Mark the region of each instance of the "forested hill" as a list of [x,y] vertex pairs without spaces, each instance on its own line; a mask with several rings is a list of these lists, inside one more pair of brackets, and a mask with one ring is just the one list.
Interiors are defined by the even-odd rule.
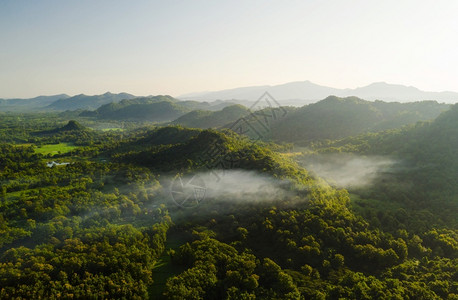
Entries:
[[207,170],[207,168],[221,168],[255,170],[269,173],[274,176],[291,178],[303,183],[310,179],[306,172],[290,160],[262,145],[253,144],[250,140],[229,131],[223,132],[212,130],[202,130],[170,126],[157,129],[139,140],[125,144],[117,150],[109,152],[116,161],[146,166],[160,172],[168,172],[178,170]]
[[316,145],[319,152],[348,152],[369,155],[387,155],[399,161],[399,167],[396,172],[385,175],[372,189],[371,195],[375,198],[395,200],[415,209],[423,207],[435,212],[448,220],[449,225],[458,226],[458,217],[456,213],[458,208],[458,105],[453,105],[450,110],[444,112],[432,122],[420,123],[400,129],[362,135],[348,138],[326,144]]
[[48,96],[39,96],[34,98],[28,99],[0,99],[0,111],[32,111],[49,105],[58,100],[63,99],[71,97],[63,93],[58,95]]
[[87,130],[86,128],[76,121],[72,120],[70,120],[66,125],[56,130],[57,132],[66,131],[82,131]]
[[[443,113],[432,123],[419,128],[406,136],[403,142],[406,144],[404,153],[414,161],[418,170],[410,172],[417,187],[419,192],[424,191],[431,197],[424,201],[437,201],[440,199],[451,201],[455,212],[458,211],[458,109],[458,105],[454,105],[449,111]],[[456,224],[458,224],[458,216],[455,216],[456,220]]]
[[296,142],[302,144],[306,144],[312,141],[328,139],[337,139],[360,134],[366,132],[372,132],[400,127],[420,121],[431,120],[438,116],[442,111],[447,110],[450,106],[446,104],[440,104],[434,101],[428,101],[408,103],[402,103],[375,101],[376,102],[367,101],[354,97],[342,98],[331,96],[321,101],[293,110],[288,113],[286,117],[274,123],[271,132],[271,138],[275,141]]
[[220,127],[233,122],[238,119],[249,114],[249,112],[247,108],[241,105],[232,105],[226,107],[219,111],[215,111],[197,110],[190,112],[176,119],[173,123],[193,128],[213,128]]
[[[400,209],[391,214],[386,200],[383,213],[372,209],[366,214],[357,213],[348,191],[333,188],[292,161],[286,147],[254,141],[230,131],[191,129],[178,126],[136,128],[130,131],[102,131],[82,129],[77,123],[58,119],[56,125],[41,115],[34,118],[15,116],[0,120],[4,125],[0,131],[11,135],[11,129],[26,140],[14,144],[0,143],[0,299],[26,298],[37,299],[70,298],[153,299],[453,299],[458,293],[456,282],[458,271],[458,242],[455,230],[431,223],[426,227],[408,226],[410,215]],[[219,179],[206,180],[208,194],[195,208],[182,209],[172,201],[170,180],[181,174],[219,175]],[[38,128],[59,128],[55,135],[31,136]],[[454,118],[446,114],[436,122],[452,126]],[[432,211],[424,210],[423,215],[437,217]],[[191,184],[191,195],[198,194]],[[396,222],[392,228],[383,224]],[[76,121],[93,123],[85,118]],[[48,164],[51,159],[61,164]]]
[[56,128],[49,130],[34,132],[34,135],[54,135],[69,132],[75,133],[80,132],[85,132],[91,130],[83,126],[78,122],[74,120],[70,120],[67,124],[61,127]]
[[132,95],[127,93],[115,94],[108,92],[106,94],[100,95],[89,96],[82,94],[67,98],[58,100],[50,104],[46,109],[51,110],[65,111],[69,110],[92,109],[96,109],[105,104],[113,102],[118,102],[124,99],[131,99],[136,97]]
[[168,96],[156,96],[154,97],[138,98],[120,101],[119,103],[110,103],[102,106],[93,112],[89,111],[82,112],[81,116],[95,117],[99,119],[124,120],[143,121],[163,122],[172,120],[190,111],[190,108],[180,103],[172,97]]
[[[227,106],[231,106],[231,102],[219,103],[221,102],[212,103],[192,101],[180,101],[170,96],[155,96],[151,97],[141,97],[127,100],[123,100],[118,103],[112,103],[106,104],[93,111],[83,111],[80,115],[84,117],[94,117],[98,119],[121,120],[159,122],[167,122],[172,121],[194,110],[205,110],[209,112],[222,109]],[[215,115],[223,118],[220,120],[227,120],[231,121],[239,116],[238,108],[233,108]],[[195,117],[200,116],[201,113],[197,113],[183,119],[192,122]],[[205,120],[196,119],[196,123],[200,122],[205,125]]]
[[[307,172],[285,157],[262,144],[253,144],[247,139],[237,135],[210,130],[187,129],[178,127],[167,127],[154,130],[143,139],[125,144],[112,153],[112,159],[118,162],[147,166],[156,172],[167,172],[171,170],[190,171],[203,171],[219,167],[235,168],[265,173],[279,179],[288,179],[297,184],[282,186],[290,191],[299,191],[302,185],[307,193],[270,201],[268,196],[261,202],[255,205],[247,194],[237,202],[238,196],[233,195],[231,201],[220,203],[221,199],[210,199],[196,210],[175,215],[175,234],[192,231],[196,237],[172,254],[173,265],[184,267],[184,271],[169,279],[164,290],[167,299],[207,297],[229,293],[236,295],[244,294],[263,299],[279,298],[284,299],[299,299],[300,295],[311,298],[326,295],[331,299],[340,297],[357,298],[362,289],[366,299],[374,298],[385,299],[393,298],[430,299],[439,298],[456,290],[452,287],[440,289],[431,284],[421,285],[417,281],[431,275],[429,268],[434,265],[439,274],[438,281],[447,286],[447,277],[458,270],[453,266],[450,272],[444,271],[456,263],[457,244],[453,231],[435,230],[433,224],[424,230],[406,231],[392,229],[388,232],[375,228],[350,210],[348,194],[344,191],[337,191],[315,181]],[[229,170],[220,174],[223,185],[225,176],[232,176]],[[215,155],[208,156],[208,149],[218,149]],[[229,276],[227,272],[241,274],[235,277]],[[363,281],[367,287],[358,286]],[[215,160],[224,163],[214,165]],[[231,285],[230,293],[225,285]],[[380,214],[381,221],[386,215]],[[398,284],[392,287],[393,280]],[[252,282],[246,285],[240,282]],[[209,276],[213,279],[208,283]],[[206,274],[205,279],[200,274]]]

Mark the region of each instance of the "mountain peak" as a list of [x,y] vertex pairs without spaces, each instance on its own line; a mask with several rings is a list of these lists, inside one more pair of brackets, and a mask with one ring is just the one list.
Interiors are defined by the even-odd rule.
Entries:
[[386,82],[382,81],[378,82],[374,82],[368,85],[369,86],[384,86],[391,85]]
[[74,120],[70,120],[65,126],[59,129],[59,131],[78,131],[85,130],[85,127],[83,126],[78,122]]
[[121,94],[114,94],[110,92],[106,92],[105,94],[100,95],[88,96],[83,94],[77,95],[73,97],[68,98],[59,100],[54,102],[48,106],[50,109],[59,110],[70,110],[85,109],[87,110],[96,109],[105,104],[113,102],[117,103],[125,99],[131,99],[136,97],[133,95],[123,93]]
[[339,97],[334,95],[331,95],[322,100],[317,103],[330,103],[334,102],[345,103],[361,103],[368,102],[358,97],[354,96],[343,97]]

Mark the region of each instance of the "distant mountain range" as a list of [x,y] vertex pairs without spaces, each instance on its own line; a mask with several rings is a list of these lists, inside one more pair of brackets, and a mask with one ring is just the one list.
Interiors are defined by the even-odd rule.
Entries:
[[29,99],[0,99],[0,111],[5,111],[12,110],[10,111],[25,110],[32,110],[50,105],[56,101],[66,99],[71,97],[65,94],[58,94],[60,95],[45,96],[41,96]]
[[[381,82],[371,84],[367,86],[354,89],[340,89],[318,85],[308,81],[301,81],[272,86],[260,86],[244,87],[219,91],[187,94],[178,97],[177,101],[182,100],[203,101],[212,102],[200,108],[196,104],[188,101],[187,105],[191,105],[193,109],[205,109],[214,110],[219,103],[219,109],[232,104],[239,104],[249,107],[267,91],[278,101],[280,105],[301,106],[319,101],[331,95],[339,97],[348,97],[353,96],[367,100],[380,100],[390,102],[408,102],[428,100],[434,100],[439,102],[452,103],[458,102],[458,93],[449,91],[443,92],[430,92],[422,91],[417,88]],[[41,96],[29,99],[0,99],[0,111],[54,111],[95,110],[104,105],[139,98],[145,98],[126,93],[115,94],[108,92],[101,95],[90,96],[82,94],[74,96],[63,94],[48,96]],[[204,107],[209,105],[213,108]]]
[[194,110],[180,117],[171,123],[181,125],[186,127],[197,128],[201,128],[203,129],[220,127],[231,123],[239,119],[244,116],[249,114],[248,108],[238,104],[228,106],[218,111],[198,110]]
[[0,111],[35,111],[39,110],[46,111],[89,110],[96,109],[103,105],[110,103],[116,103],[122,100],[136,98],[136,96],[130,94],[124,93],[115,94],[108,92],[106,94],[90,96],[82,94],[71,97],[65,94],[49,96],[41,96],[30,99],[0,99]]
[[110,103],[116,103],[126,99],[131,99],[136,98],[136,96],[126,93],[113,94],[113,93],[108,92],[101,95],[89,96],[82,94],[71,97],[58,100],[49,105],[47,108],[53,110],[72,110],[85,109],[87,110],[96,109],[103,105]]
[[320,100],[332,95],[343,97],[354,96],[368,100],[379,100],[388,101],[407,102],[427,100],[435,100],[440,102],[453,103],[458,102],[458,92],[432,92],[422,91],[415,87],[392,84],[381,82],[373,83],[367,86],[354,89],[340,89],[318,85],[308,81],[294,82],[272,86],[260,86],[244,87],[211,92],[207,92],[187,94],[179,96],[178,99],[193,100],[203,100],[207,101],[216,100],[246,100],[255,101],[266,91],[270,93],[273,97],[284,105],[291,105],[300,106]]
[[[192,101],[181,101],[170,96],[160,96],[141,97],[130,99],[125,99],[119,102],[112,102],[101,106],[95,110],[85,110],[79,114],[84,117],[94,117],[98,119],[124,120],[139,121],[166,122],[172,121],[192,111],[201,111],[210,112],[220,110],[232,104],[228,101],[222,103],[218,101],[213,103]],[[198,120],[204,123],[210,120]],[[192,120],[197,124],[197,120]],[[218,121],[225,120],[223,118]],[[232,121],[231,117],[228,121]],[[187,122],[186,119],[182,121]]]
[[406,103],[398,103],[379,101],[368,101],[355,97],[340,98],[335,96],[329,96],[324,100],[298,108],[293,108],[282,118],[271,124],[270,135],[273,141],[290,142],[306,145],[310,142],[329,139],[333,140],[365,133],[398,128],[421,121],[433,120],[443,112],[449,109],[451,105],[438,103],[434,101],[426,101]]
[[[55,111],[59,112],[68,111],[84,111],[87,116],[97,116],[101,118],[109,118],[117,114],[123,118],[146,119],[150,118],[149,114],[151,109],[157,105],[158,100],[163,101],[173,102],[176,109],[179,105],[181,111],[178,116],[195,109],[200,109],[214,111],[219,110],[227,106],[242,103],[246,105],[250,105],[250,101],[211,101],[211,103],[203,101],[182,101],[169,96],[155,96],[141,97],[126,93],[122,93],[116,94],[108,92],[101,95],[96,95],[90,96],[82,94],[71,97],[65,94],[49,96],[41,96],[30,99],[0,99],[0,111],[22,112],[49,111]],[[120,110],[116,113],[113,113],[114,110]],[[170,106],[169,109],[174,110]],[[126,107],[133,105],[132,107]]]

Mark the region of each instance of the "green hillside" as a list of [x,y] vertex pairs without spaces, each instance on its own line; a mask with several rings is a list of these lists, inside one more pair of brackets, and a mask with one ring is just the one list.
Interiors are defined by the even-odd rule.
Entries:
[[106,94],[100,95],[89,96],[82,94],[71,97],[58,100],[52,103],[45,108],[51,110],[55,110],[62,111],[71,110],[96,109],[102,105],[113,102],[118,102],[124,99],[131,99],[135,97],[133,95],[125,93],[115,94],[108,92]]
[[177,100],[169,96],[156,96],[154,97],[138,98],[120,101],[119,103],[109,103],[102,106],[93,112],[85,112],[81,113],[81,116],[97,117],[99,119],[123,120],[146,121],[164,122],[172,120],[191,110],[189,108],[179,104]]
[[[305,183],[309,179],[305,170],[299,170],[297,165],[266,147],[261,145],[254,144],[247,139],[233,133],[210,130],[191,129],[176,127],[164,127],[156,130],[146,137],[123,147],[128,151],[115,151],[114,156],[117,161],[132,163],[149,167],[157,171],[166,172],[178,170],[206,170],[206,166],[211,166],[215,163],[231,158],[232,164],[219,164],[213,168],[224,167],[254,170],[265,172],[277,177],[287,177]],[[205,152],[214,149],[219,150],[210,155]],[[135,151],[131,150],[137,146],[141,145],[142,149]],[[180,136],[179,140],[174,136]]]
[[35,111],[38,109],[42,109],[58,100],[69,98],[70,96],[63,94],[51,96],[41,96],[29,99],[0,99],[0,111],[26,111],[28,112]]
[[427,208],[436,214],[442,216],[442,220],[436,219],[431,221],[436,223],[444,221],[453,226],[458,226],[458,218],[456,213],[458,209],[458,180],[456,174],[458,174],[458,105],[453,105],[451,109],[443,113],[432,122],[425,122],[395,130],[391,130],[352,137],[329,143],[318,144],[314,145],[320,153],[339,153],[344,152],[357,153],[363,155],[382,155],[389,156],[399,161],[399,166],[396,171],[383,175],[373,187],[362,193],[370,197],[388,201],[395,201],[410,209],[418,210]]
[[[313,145],[318,153],[346,151],[359,155],[388,154],[407,160],[401,169],[363,189],[349,191],[333,187],[291,159],[296,153],[285,152],[287,147],[255,141],[228,130],[194,129],[178,126],[133,128],[122,132],[106,132],[84,129],[80,122],[97,122],[97,118],[86,117],[69,122],[54,116],[59,126],[44,124],[47,119],[18,116],[0,120],[2,136],[10,137],[12,129],[28,143],[20,144],[0,143],[0,298],[42,298],[235,299],[453,299],[458,293],[458,245],[457,230],[450,217],[456,214],[456,207],[451,206],[455,191],[457,108],[453,107],[431,123],[418,124],[399,129]],[[206,193],[197,206],[188,208],[178,207],[171,195],[179,174],[200,176],[205,183]],[[52,159],[65,164],[48,166],[49,157],[36,149],[52,140],[57,144],[71,143],[77,147],[68,152],[55,153]],[[35,135],[36,128],[58,128],[55,134]],[[181,185],[181,194],[191,190],[191,196],[196,197],[195,185]],[[159,99],[152,105],[164,102]]]
[[214,128],[221,127],[228,124],[233,122],[240,118],[249,114],[248,109],[240,105],[231,105],[233,106],[228,106],[219,111],[210,111],[196,110],[188,113],[180,117],[171,123],[177,124],[188,127],[195,128]]
[[[142,97],[105,104],[93,111],[86,110],[80,113],[80,116],[96,118],[102,120],[118,120],[160,122],[168,122],[183,117],[182,122],[175,122],[176,124],[189,123],[196,123],[195,127],[206,126],[207,124],[211,127],[216,126],[221,123],[222,125],[235,119],[242,114],[245,109],[243,107],[236,105],[225,110],[225,107],[231,106],[231,103],[214,103],[191,101],[180,101],[170,96],[153,96],[149,97]],[[201,119],[204,114],[212,115],[213,110],[216,114],[212,117]],[[224,111],[220,112],[215,111],[222,108]],[[188,112],[189,115],[185,116]],[[198,110],[193,113],[194,110]]]
[[275,123],[271,130],[271,138],[275,141],[295,142],[301,144],[307,144],[313,141],[329,139],[340,139],[345,137],[357,135],[366,132],[374,132],[382,130],[398,128],[409,124],[413,124],[419,121],[431,120],[438,116],[441,112],[448,109],[449,105],[436,103],[438,102],[430,101],[407,103],[391,103],[379,101],[372,102],[353,97],[342,98],[331,96],[321,101],[290,111],[287,116],[280,121]]

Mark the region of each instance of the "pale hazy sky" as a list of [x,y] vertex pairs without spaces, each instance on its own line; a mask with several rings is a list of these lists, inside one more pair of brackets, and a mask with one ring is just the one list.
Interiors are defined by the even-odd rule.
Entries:
[[270,1],[266,0],[234,1],[184,1],[54,0],[28,1],[0,0],[0,98],[29,97],[61,93],[74,94],[100,94],[107,91],[132,93],[136,95],[167,94],[175,96],[190,92],[222,89],[253,85],[272,85],[295,81],[309,80],[315,83],[340,88],[353,88],[379,81],[410,85],[429,91],[458,90],[458,1],[404,1],[400,0],[376,1],[365,0],[305,1]]

